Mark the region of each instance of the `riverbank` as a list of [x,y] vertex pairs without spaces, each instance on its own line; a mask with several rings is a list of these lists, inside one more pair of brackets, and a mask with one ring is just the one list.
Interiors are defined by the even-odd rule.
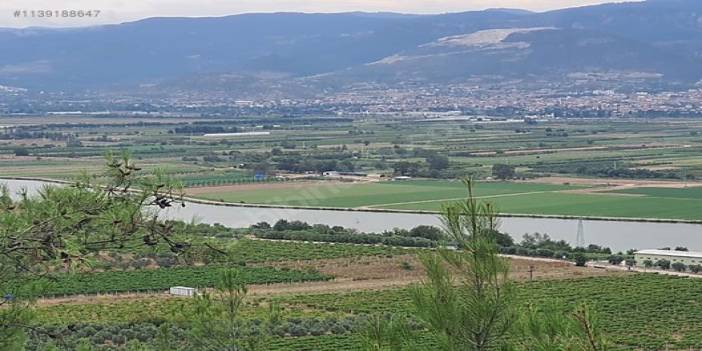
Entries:
[[[351,208],[331,207],[309,206],[283,205],[256,204],[240,203],[234,203],[188,197],[183,199],[193,203],[216,206],[250,208],[261,208],[299,210],[331,211],[344,212],[386,213],[401,214],[440,215],[441,211],[413,210],[387,209],[373,208]],[[523,218],[546,219],[579,220],[597,221],[659,223],[702,224],[702,220],[691,220],[681,219],[616,217],[591,216],[583,215],[557,215],[535,214],[503,213],[499,213],[499,217],[506,218]]]
[[[439,215],[441,211],[402,209],[391,209],[364,207],[360,208],[288,205],[270,204],[237,203],[203,199],[189,196],[182,198],[188,202],[211,206],[266,209],[289,210],[331,211],[340,212],[374,213],[401,214],[432,215]],[[579,215],[538,214],[506,213],[499,213],[500,218],[523,218],[544,219],[567,220],[581,220],[594,221],[617,222],[658,223],[681,224],[702,224],[702,220],[661,218],[598,216]],[[29,177],[0,177],[0,181],[5,180],[28,181],[49,183],[61,185],[72,184],[72,182],[52,179]]]

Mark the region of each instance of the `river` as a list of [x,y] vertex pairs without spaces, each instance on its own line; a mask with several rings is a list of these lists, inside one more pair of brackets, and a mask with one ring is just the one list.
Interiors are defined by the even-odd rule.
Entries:
[[[236,228],[245,227],[258,222],[265,221],[272,224],[281,219],[304,221],[313,224],[319,223],[354,228],[360,231],[377,232],[394,228],[410,229],[420,224],[440,226],[441,222],[438,216],[429,214],[395,213],[386,213],[355,211],[344,211],[220,206],[208,204],[188,203],[185,208],[173,208],[166,211],[166,217],[188,221],[193,219],[203,223],[217,223]],[[702,251],[702,224],[588,220],[583,220],[584,238],[586,245],[591,243],[608,247],[615,251],[625,251],[632,248],[639,249],[684,246],[691,250]],[[510,234],[519,242],[524,233],[545,233],[557,240],[564,240],[575,245],[578,228],[578,220],[567,219],[502,217],[500,230]],[[0,183],[6,183],[14,193],[25,187],[30,194],[35,193],[44,183],[36,181],[0,179]]]

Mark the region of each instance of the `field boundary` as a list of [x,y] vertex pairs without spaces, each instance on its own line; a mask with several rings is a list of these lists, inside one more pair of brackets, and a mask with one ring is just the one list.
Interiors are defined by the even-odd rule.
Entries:
[[[383,206],[391,206],[411,204],[428,203],[440,202],[449,201],[455,201],[464,200],[466,198],[464,197],[459,198],[449,198],[443,199],[423,200],[381,204],[372,205],[356,207],[360,209],[371,208],[377,208]],[[564,190],[545,190],[543,191],[538,191],[517,193],[497,194],[493,195],[475,196],[475,199],[485,199],[507,197],[519,196],[537,194],[562,192]]]
[[[256,204],[244,203],[234,203],[200,199],[188,197],[184,197],[184,199],[193,203],[225,207],[262,208],[300,210],[330,211],[345,212],[414,214],[433,215],[440,215],[441,211],[413,210],[385,209],[377,208],[354,208],[332,207],[286,205]],[[505,213],[500,213],[497,217],[506,218],[524,218],[547,219],[581,220],[624,222],[665,223],[690,224],[702,224],[702,220],[645,218],[625,217],[585,216],[579,215],[557,215],[535,214]]]

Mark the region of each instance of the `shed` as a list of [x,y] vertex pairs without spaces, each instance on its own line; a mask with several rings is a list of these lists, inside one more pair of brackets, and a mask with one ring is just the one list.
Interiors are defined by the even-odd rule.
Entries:
[[198,291],[194,288],[188,287],[177,286],[175,287],[171,287],[169,292],[171,295],[192,297],[196,295]]

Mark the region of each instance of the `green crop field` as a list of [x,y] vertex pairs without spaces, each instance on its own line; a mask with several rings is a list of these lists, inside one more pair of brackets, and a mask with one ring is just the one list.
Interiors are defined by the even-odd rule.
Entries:
[[[150,269],[143,269],[131,271],[114,271],[90,273],[66,274],[46,280],[46,288],[40,293],[44,296],[128,292],[155,291],[163,291],[173,286],[212,287],[223,272],[228,267],[222,266],[205,266],[201,267],[185,267]],[[315,271],[307,271],[283,270],[267,267],[240,267],[239,270],[244,281],[248,284],[258,284],[311,281],[327,280],[331,278]],[[1,287],[11,289],[14,284],[3,283]]]
[[649,187],[645,188],[640,188],[617,190],[611,191],[608,193],[640,195],[646,197],[681,199],[702,200],[702,187],[671,188],[662,188]]
[[[639,218],[702,220],[702,187],[678,189],[658,188],[642,188],[594,193],[575,193],[566,191],[586,188],[582,186],[527,183],[481,182],[476,187],[477,196],[494,203],[502,213]],[[248,190],[211,194],[202,194],[197,196],[213,200],[262,204],[356,208],[361,207],[406,210],[438,211],[446,201],[459,200],[465,196],[466,190],[460,181],[445,181],[415,180],[403,182],[360,183],[317,185],[308,185],[297,188],[260,190]]]
[[[368,207],[389,208],[395,205],[402,205],[407,203],[420,204],[426,202],[440,202],[450,200],[457,200],[465,197],[466,193],[465,186],[459,181],[445,181],[417,180],[413,181],[379,182],[375,183],[332,183],[325,185],[310,185],[285,189],[251,190],[202,194],[197,197],[215,200],[222,200],[230,202],[237,202],[305,206],[344,207]],[[490,198],[496,198],[579,189],[575,186],[525,183],[490,182],[482,182],[476,188],[477,197]]]
[[[605,194],[540,193],[492,199],[501,213],[561,215],[613,217],[702,220],[702,203],[698,200],[682,198],[658,197],[652,196],[644,197],[621,196]],[[440,208],[441,202],[426,203],[388,206],[387,208],[405,210],[436,210]]]

